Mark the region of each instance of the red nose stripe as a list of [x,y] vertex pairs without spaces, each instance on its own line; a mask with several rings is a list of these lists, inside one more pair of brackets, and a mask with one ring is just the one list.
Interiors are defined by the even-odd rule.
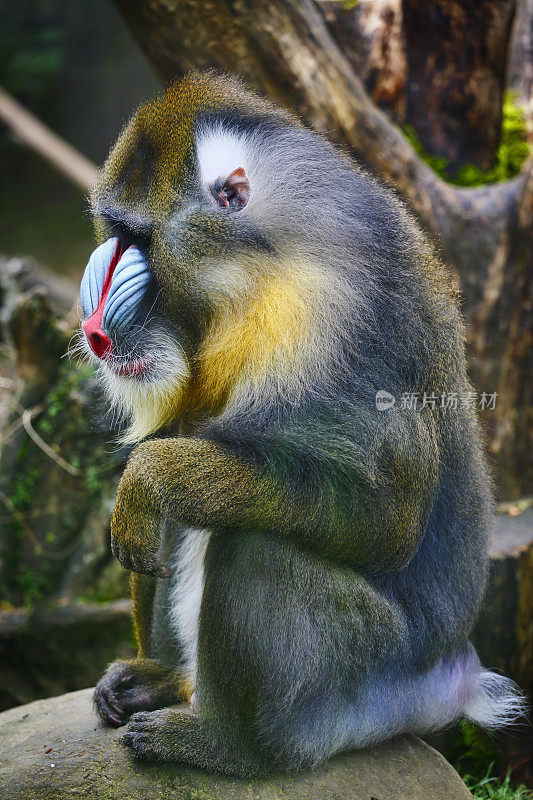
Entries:
[[113,273],[121,257],[123,252],[121,239],[119,239],[108,269],[102,290],[102,294],[95,312],[86,320],[81,324],[89,345],[97,357],[101,358],[105,358],[110,356],[112,352],[112,343],[109,337],[103,330],[101,326],[105,303],[111,284]]

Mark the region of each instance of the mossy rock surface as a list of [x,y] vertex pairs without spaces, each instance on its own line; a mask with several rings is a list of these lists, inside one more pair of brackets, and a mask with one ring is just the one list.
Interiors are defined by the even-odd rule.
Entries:
[[294,776],[278,775],[265,780],[242,780],[223,777],[176,765],[156,765],[135,761],[120,741],[122,731],[101,727],[92,708],[92,690],[82,690],[51,699],[38,701],[3,712],[0,717],[0,800],[75,800],[80,797],[95,800],[279,800],[461,800],[472,797],[458,775],[442,756],[414,736],[405,736],[371,749],[349,753],[334,759],[314,772]]

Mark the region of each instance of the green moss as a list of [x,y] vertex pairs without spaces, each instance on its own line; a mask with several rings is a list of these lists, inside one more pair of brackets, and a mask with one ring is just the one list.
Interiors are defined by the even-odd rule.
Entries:
[[124,569],[116,559],[112,559],[101,571],[95,584],[87,588],[86,592],[79,598],[81,602],[94,603],[102,603],[112,601],[129,595],[130,591],[130,577],[131,573]]
[[46,576],[42,575],[39,571],[30,568],[20,569],[18,577],[18,584],[23,593],[25,606],[30,606],[42,600],[48,587]]
[[4,4],[2,11],[2,25],[0,29],[0,81],[13,94],[21,94],[26,102],[30,100],[39,104],[46,102],[49,90],[63,63],[66,51],[66,31],[58,22],[58,15],[52,4],[46,0],[35,0],[31,3],[14,3]]
[[530,152],[530,148],[526,138],[526,127],[523,109],[516,103],[516,94],[509,91],[505,93],[502,111],[502,127],[500,143],[496,155],[496,161],[492,170],[484,171],[471,164],[463,166],[453,178],[448,171],[448,162],[446,158],[430,155],[425,149],[412,125],[404,125],[403,130],[405,136],[415,151],[425,163],[444,180],[455,185],[466,187],[472,187],[490,184],[510,179],[518,175],[523,164]]
[[23,512],[30,509],[35,489],[38,485],[40,476],[40,471],[37,467],[29,468],[25,468],[26,454],[28,442],[25,442],[19,454],[18,460],[21,464],[21,468],[17,470],[14,482],[14,487],[11,496],[11,500],[13,504],[18,511]]

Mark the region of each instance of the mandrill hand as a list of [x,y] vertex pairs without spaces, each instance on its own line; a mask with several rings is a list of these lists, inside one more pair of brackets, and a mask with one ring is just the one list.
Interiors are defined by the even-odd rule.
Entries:
[[111,521],[111,547],[114,555],[124,567],[135,572],[142,573],[162,578],[169,578],[172,574],[171,570],[161,564],[157,557],[161,542],[160,530],[161,518],[161,505],[154,490],[145,476],[149,473],[148,460],[142,457],[144,446],[140,445],[133,453],[119,484],[116,502]]

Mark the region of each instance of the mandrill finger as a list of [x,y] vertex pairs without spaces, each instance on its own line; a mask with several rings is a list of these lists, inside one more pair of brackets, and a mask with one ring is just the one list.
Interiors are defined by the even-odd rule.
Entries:
[[118,561],[122,563],[121,556],[121,552],[123,548],[120,546],[115,538],[111,538],[111,550],[113,555]]
[[171,570],[160,563],[155,557],[145,558],[146,557],[140,558],[132,557],[133,566],[131,570],[139,573],[146,574],[156,577],[166,579],[170,578],[173,574]]
[[97,712],[105,723],[118,727],[125,723],[122,718],[123,712],[119,712],[115,707],[107,693],[101,690],[95,697],[95,704]]
[[115,712],[111,710],[109,706],[105,706],[102,710],[101,714],[104,718],[105,722],[115,727],[119,727],[124,724],[124,720]]
[[[126,557],[128,564],[127,568],[136,573],[145,574],[155,577],[167,579],[171,577],[173,573],[170,569],[162,565],[155,556],[137,555],[128,553]],[[125,561],[120,561],[125,566]]]
[[114,555],[124,568],[130,570],[134,569],[132,560],[130,552],[126,548],[119,546],[114,546],[113,551]]
[[122,705],[119,700],[112,695],[107,695],[107,701],[108,705],[116,715],[120,716],[124,714],[124,709]]
[[157,577],[165,579],[172,577],[173,573],[171,569],[157,562],[156,565],[156,569],[154,573]]
[[139,553],[133,553],[127,548],[120,545],[115,541],[111,541],[111,548],[114,556],[121,564],[125,568],[131,571],[166,579],[171,577],[173,573],[169,568],[162,565],[155,556]]

